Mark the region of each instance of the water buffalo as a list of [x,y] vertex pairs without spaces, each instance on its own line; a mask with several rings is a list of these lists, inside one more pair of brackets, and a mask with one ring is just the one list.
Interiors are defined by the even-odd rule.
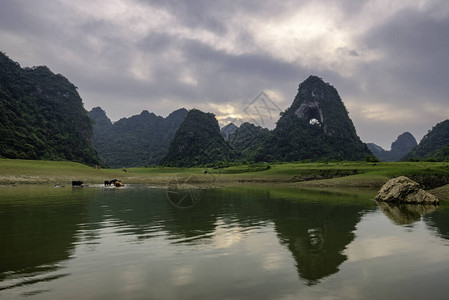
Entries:
[[116,177],[115,179],[108,181],[110,180],[105,180],[104,183],[105,186],[115,185],[116,182],[119,181]]
[[121,181],[117,181],[114,183],[115,187],[123,187],[124,185]]
[[78,180],[79,181],[72,181],[72,187],[82,187],[83,182]]

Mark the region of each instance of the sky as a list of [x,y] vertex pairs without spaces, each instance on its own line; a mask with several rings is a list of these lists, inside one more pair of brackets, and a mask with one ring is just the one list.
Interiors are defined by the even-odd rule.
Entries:
[[399,134],[409,131],[419,140],[436,124],[449,118],[449,0],[335,0],[279,1],[248,0],[244,1],[184,0],[1,0],[0,17],[0,50],[23,67],[46,65],[54,72],[64,75],[76,86],[87,110],[100,105],[112,121],[149,111],[164,117],[178,108],[195,108],[215,114],[221,125],[248,120],[248,111],[256,109],[260,94],[271,107],[269,112],[258,114],[262,124],[272,129],[280,114],[291,105],[300,83],[310,75],[318,76],[336,87],[363,142],[375,142],[387,150]]

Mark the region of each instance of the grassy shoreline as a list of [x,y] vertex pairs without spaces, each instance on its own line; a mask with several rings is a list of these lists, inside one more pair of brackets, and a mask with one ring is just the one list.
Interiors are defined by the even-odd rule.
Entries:
[[[97,169],[77,163],[69,162],[0,159],[0,184],[51,184],[70,185],[72,180],[81,180],[87,184],[100,184],[107,180],[118,178],[126,184],[143,184],[168,185],[174,181],[221,186],[232,185],[259,184],[274,184],[278,186],[320,189],[343,189],[378,188],[389,179],[401,175],[408,176],[425,185],[429,185],[429,189],[442,200],[449,200],[449,184],[449,163],[422,162],[377,163],[357,162],[308,163],[248,164],[219,169],[205,168],[177,168],[169,167],[129,168],[126,173],[119,169]],[[430,186],[439,183],[440,187]]]

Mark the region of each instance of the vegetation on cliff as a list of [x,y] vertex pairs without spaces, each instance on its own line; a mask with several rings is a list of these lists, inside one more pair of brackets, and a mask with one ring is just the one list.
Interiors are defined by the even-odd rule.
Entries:
[[405,156],[404,156],[403,160],[425,159],[429,160],[442,161],[449,161],[449,120],[446,120],[435,125],[423,138],[418,145],[414,148]]
[[23,68],[4,54],[0,52],[0,157],[17,159],[50,160],[66,160],[93,165],[101,164],[92,144],[92,138],[93,134],[92,125],[75,86],[60,74],[55,74],[48,68],[43,66],[28,68]]
[[187,167],[211,164],[233,160],[238,157],[236,153],[223,138],[218,123],[213,114],[202,112],[196,109],[192,109],[188,113],[184,120],[177,130],[171,143],[167,154],[162,162],[166,165],[181,167]]
[[232,134],[239,128],[236,125],[231,122],[222,128],[221,128],[220,132],[221,132],[226,142],[227,141],[228,141],[231,134]]
[[282,114],[275,129],[272,131],[257,155],[259,161],[271,161],[276,160],[280,161],[321,160],[325,159],[336,160],[363,160],[366,156],[371,154],[367,147],[358,137],[354,126],[342,101],[335,88],[318,77],[312,75],[299,85],[298,92],[292,105]]
[[237,129],[230,136],[228,141],[231,146],[242,155],[245,160],[249,161],[253,161],[257,160],[256,156],[259,151],[262,146],[263,148],[263,143],[268,136],[270,131],[268,129],[245,122]]
[[173,112],[165,118],[158,116],[145,110],[140,115],[136,115],[129,118],[123,118],[113,124],[105,113],[100,107],[96,107],[89,112],[89,116],[95,121],[94,126],[94,145],[101,159],[105,161],[110,167],[133,167],[159,165],[162,159],[166,154],[171,141],[175,133],[187,114],[187,109],[180,109]]

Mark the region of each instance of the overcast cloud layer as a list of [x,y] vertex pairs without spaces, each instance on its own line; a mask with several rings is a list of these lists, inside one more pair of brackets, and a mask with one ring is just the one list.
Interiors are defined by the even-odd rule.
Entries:
[[[404,131],[410,131],[418,140],[437,123],[449,117],[449,2],[445,0],[422,0],[406,1],[383,0],[274,1],[148,0],[39,0],[2,0],[0,12],[0,50],[23,66],[46,65],[55,73],[61,73],[77,86],[86,108],[101,106],[112,120],[137,114],[145,110],[164,116],[181,107],[198,109],[215,113],[222,125],[233,119],[245,118],[244,108],[263,90],[283,112],[292,102],[299,84],[311,74],[319,76],[337,88],[363,141],[376,143],[388,149],[396,137]],[[269,119],[267,114],[264,125],[269,125],[279,117]]]

